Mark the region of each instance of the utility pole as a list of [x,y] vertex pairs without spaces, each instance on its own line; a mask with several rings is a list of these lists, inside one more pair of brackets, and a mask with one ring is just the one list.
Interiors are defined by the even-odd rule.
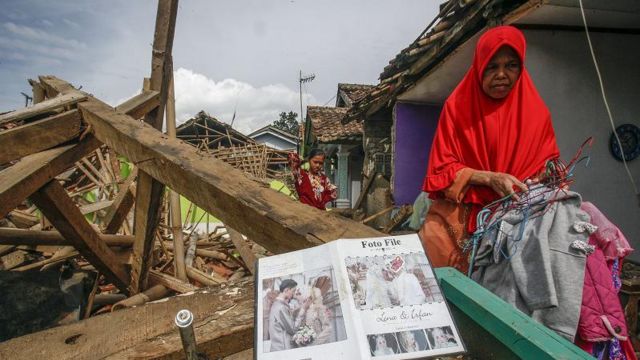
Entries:
[[[299,83],[300,105],[300,128],[304,124],[305,120],[303,117],[303,113],[302,92],[302,84],[310,82],[315,79],[315,74],[311,74],[304,77],[302,76],[302,72],[300,69],[299,74]],[[298,143],[297,150],[298,154],[305,156],[301,154],[301,150],[305,150],[300,146],[300,139],[298,136]],[[306,135],[308,130],[305,125],[302,142],[304,146]]]

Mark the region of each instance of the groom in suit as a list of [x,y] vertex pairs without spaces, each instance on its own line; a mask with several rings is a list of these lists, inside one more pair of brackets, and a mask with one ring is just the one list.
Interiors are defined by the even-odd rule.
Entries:
[[306,311],[310,304],[309,298],[302,302],[297,316],[294,321],[293,313],[289,305],[290,302],[296,292],[297,282],[291,279],[285,279],[280,284],[279,288],[280,292],[273,303],[270,310],[269,317],[269,332],[271,343],[269,352],[285,350],[293,348],[292,337],[302,322]]

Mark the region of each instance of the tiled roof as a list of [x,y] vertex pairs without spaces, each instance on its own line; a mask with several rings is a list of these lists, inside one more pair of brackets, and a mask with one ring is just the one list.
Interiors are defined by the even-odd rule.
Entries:
[[354,84],[346,83],[338,83],[338,98],[336,102],[337,107],[341,99],[346,103],[346,107],[350,107],[353,103],[353,102],[358,100],[365,96],[369,91],[375,87],[375,85]]
[[344,141],[352,141],[361,139],[363,131],[362,122],[355,121],[345,124],[341,123],[343,118],[347,112],[349,108],[335,107],[313,106],[307,106],[307,115],[311,121],[313,133],[320,143],[326,143]]
[[380,80],[379,84],[367,91],[365,95],[354,101],[343,122],[361,121],[365,117],[393,104],[397,96],[412,86],[465,41],[487,26],[489,22],[496,23],[503,23],[506,17],[512,14],[516,15],[540,5],[541,1],[533,0],[450,0],[440,5],[440,13],[415,40],[392,59],[380,75]]

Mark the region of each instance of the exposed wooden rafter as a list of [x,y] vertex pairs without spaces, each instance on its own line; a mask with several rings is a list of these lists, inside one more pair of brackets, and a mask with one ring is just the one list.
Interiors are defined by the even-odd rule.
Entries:
[[57,115],[53,115],[44,119],[32,122],[28,124],[4,131],[0,132],[0,165],[15,160],[31,154],[45,150],[77,138],[81,130],[81,120],[79,112],[75,109]]
[[129,275],[124,265],[117,260],[116,256],[101,239],[97,232],[89,224],[75,204],[69,197],[64,189],[57,181],[53,180],[33,194],[30,198],[60,233],[97,269],[118,287],[122,292],[127,292],[129,281]]

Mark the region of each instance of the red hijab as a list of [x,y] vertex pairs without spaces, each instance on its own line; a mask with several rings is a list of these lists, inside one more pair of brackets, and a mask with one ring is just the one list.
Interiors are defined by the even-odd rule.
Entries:
[[[445,102],[432,145],[424,188],[432,198],[441,198],[443,190],[452,185],[458,171],[466,167],[479,170],[508,173],[523,181],[541,171],[548,160],[557,158],[559,154],[549,111],[537,91],[524,65],[526,42],[522,31],[510,26],[500,26],[491,29],[481,36],[477,44],[472,66],[464,78]],[[495,100],[486,95],[481,87],[483,71],[494,54],[504,45],[512,47],[521,59],[522,67],[520,76],[510,93],[503,99]],[[470,186],[462,202],[484,206],[499,197],[490,187],[479,186]]]

